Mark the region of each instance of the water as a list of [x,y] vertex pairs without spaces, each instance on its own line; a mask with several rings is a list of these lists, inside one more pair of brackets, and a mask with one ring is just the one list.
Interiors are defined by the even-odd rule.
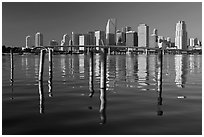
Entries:
[[2,134],[26,134],[30,135],[35,134],[46,134],[50,135],[57,134],[93,134],[97,135],[104,134],[113,134],[117,135],[124,134],[177,134],[202,134],[202,55],[164,55],[163,60],[163,67],[157,55],[107,55],[107,62],[98,54],[94,55],[93,61],[90,55],[79,55],[53,55],[53,79],[48,83],[50,79],[48,73],[48,54],[45,58],[44,78],[42,83],[38,83],[39,55],[14,55],[14,70],[13,74],[14,82],[10,81],[11,70],[10,67],[10,55],[2,56]]

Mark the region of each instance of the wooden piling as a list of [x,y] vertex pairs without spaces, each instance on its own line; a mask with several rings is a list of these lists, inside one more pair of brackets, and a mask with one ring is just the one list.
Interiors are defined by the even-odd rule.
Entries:
[[43,79],[43,75],[44,67],[44,63],[45,51],[43,48],[40,52],[40,58],[39,71],[39,77],[38,75],[39,79],[37,80],[42,81]]
[[39,101],[40,114],[43,114],[44,112],[44,98],[43,85],[43,81],[38,81],[39,93],[39,99],[40,103]]
[[48,87],[48,91],[49,97],[52,97],[52,86],[53,72],[53,60],[52,59],[53,49],[49,48],[48,50],[48,54],[49,66],[49,74]]
[[106,65],[107,51],[107,47],[106,49],[105,47],[101,49],[101,69],[100,84],[100,88],[103,88],[101,89],[106,88]]

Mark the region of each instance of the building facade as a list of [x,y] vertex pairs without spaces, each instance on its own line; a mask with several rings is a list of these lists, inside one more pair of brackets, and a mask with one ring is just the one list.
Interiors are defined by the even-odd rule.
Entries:
[[69,50],[69,46],[68,48],[70,38],[69,38],[68,34],[64,34],[61,41],[61,46],[68,46],[66,47],[61,47],[60,50],[63,51],[68,51]]
[[[105,31],[95,31],[95,38],[96,42],[95,40],[96,44],[95,43],[96,46],[103,45],[107,44],[105,42]],[[99,48],[97,47],[96,50],[99,50]]]
[[148,26],[145,24],[140,24],[138,27],[138,47],[149,47],[149,26]]
[[42,33],[38,32],[37,32],[35,36],[35,47],[42,47],[43,45],[43,37]]
[[31,37],[30,36],[26,36],[26,48],[25,46],[26,49],[31,47]]
[[130,46],[135,47],[133,46],[138,46],[138,43],[137,32],[133,31],[130,31],[126,32],[126,46]]
[[116,19],[112,18],[113,19],[109,19],[106,26],[106,45],[115,45],[116,43],[116,32],[117,24]]
[[177,48],[178,49],[186,50],[187,48],[187,36],[186,25],[184,21],[180,21],[176,24],[175,39],[175,45]]

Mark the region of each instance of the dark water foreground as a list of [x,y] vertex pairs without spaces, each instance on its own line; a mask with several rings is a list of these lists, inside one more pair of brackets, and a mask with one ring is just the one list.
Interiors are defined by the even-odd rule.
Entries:
[[[105,64],[98,53],[92,61],[91,55],[53,55],[53,77],[51,80],[48,75],[48,57],[46,54],[45,65],[44,79],[42,83],[38,83],[39,55],[23,55],[25,56],[14,55],[14,63],[13,82],[10,81],[10,59],[8,55],[2,57],[2,135],[21,134],[26,134],[30,135],[35,134],[46,134],[50,135],[57,134],[93,134],[97,135],[104,134],[143,134],[147,135],[152,134],[175,134],[202,134],[202,55],[164,55],[163,60],[163,65],[162,67],[156,55],[108,55],[106,65]],[[100,88],[101,84],[105,88]]]

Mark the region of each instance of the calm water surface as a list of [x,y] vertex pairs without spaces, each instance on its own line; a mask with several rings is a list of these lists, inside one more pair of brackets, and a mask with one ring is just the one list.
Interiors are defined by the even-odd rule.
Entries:
[[51,80],[48,73],[48,54],[45,58],[44,78],[42,83],[38,83],[39,55],[14,55],[14,70],[13,75],[14,81],[10,82],[11,72],[9,55],[2,56],[2,134],[117,134],[192,134],[202,134],[202,55],[164,55],[163,60],[163,66],[161,66],[161,62],[156,55],[108,55],[106,63],[99,54],[95,54],[93,59],[88,55],[80,55],[53,55],[53,77]]

